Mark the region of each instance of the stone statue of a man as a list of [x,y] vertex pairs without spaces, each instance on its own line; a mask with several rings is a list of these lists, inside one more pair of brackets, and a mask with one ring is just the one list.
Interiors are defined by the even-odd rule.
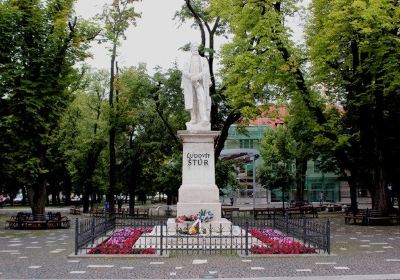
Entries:
[[198,50],[198,45],[191,43],[191,57],[185,64],[182,73],[182,81],[181,85],[184,94],[185,108],[186,110],[190,111],[191,118],[190,122],[186,123],[187,130],[210,130],[210,121],[211,101],[209,93],[209,89],[211,81],[210,78],[209,66],[206,58],[200,56]]

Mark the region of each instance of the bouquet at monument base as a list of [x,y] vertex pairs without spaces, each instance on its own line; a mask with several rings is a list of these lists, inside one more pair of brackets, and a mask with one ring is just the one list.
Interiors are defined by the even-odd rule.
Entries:
[[194,222],[190,225],[188,224],[186,228],[178,228],[178,232],[182,234],[187,234],[192,235],[200,233],[201,234],[207,234],[207,229],[206,227],[202,227],[202,223],[207,222],[208,222],[213,219],[214,214],[210,211],[205,210],[201,209],[198,214],[183,215],[178,217],[175,219],[176,223],[187,223]]

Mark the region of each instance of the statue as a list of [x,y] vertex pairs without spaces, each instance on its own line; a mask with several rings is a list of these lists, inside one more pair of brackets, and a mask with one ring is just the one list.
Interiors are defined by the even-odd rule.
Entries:
[[210,130],[210,122],[211,100],[209,93],[209,89],[211,82],[208,62],[206,58],[200,56],[198,50],[198,45],[191,43],[191,57],[185,64],[182,73],[182,81],[181,85],[184,95],[185,109],[189,111],[191,116],[190,122],[186,123],[187,130]]

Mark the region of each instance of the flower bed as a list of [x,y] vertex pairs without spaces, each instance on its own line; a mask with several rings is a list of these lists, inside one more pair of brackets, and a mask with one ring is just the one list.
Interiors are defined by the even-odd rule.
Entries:
[[270,229],[263,230],[257,229],[253,229],[248,232],[255,237],[263,243],[263,245],[259,245],[253,244],[250,251],[254,254],[311,254],[316,253],[315,249],[304,245],[299,242],[293,240],[287,236]]
[[134,244],[140,237],[144,233],[151,233],[152,229],[147,228],[145,229],[125,229],[119,230],[115,232],[107,239],[97,246],[91,249],[87,254],[156,254],[156,249],[151,248],[143,249],[137,249],[133,248]]

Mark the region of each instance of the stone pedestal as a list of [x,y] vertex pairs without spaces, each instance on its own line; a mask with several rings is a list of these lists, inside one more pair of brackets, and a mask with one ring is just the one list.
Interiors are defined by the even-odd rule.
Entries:
[[182,184],[179,190],[177,209],[177,216],[186,215],[197,214],[201,209],[211,211],[214,215],[213,222],[221,220],[221,204],[219,201],[219,190],[215,183],[214,139],[220,134],[218,132],[207,130],[192,130],[190,131],[178,131],[178,136],[183,140]]

